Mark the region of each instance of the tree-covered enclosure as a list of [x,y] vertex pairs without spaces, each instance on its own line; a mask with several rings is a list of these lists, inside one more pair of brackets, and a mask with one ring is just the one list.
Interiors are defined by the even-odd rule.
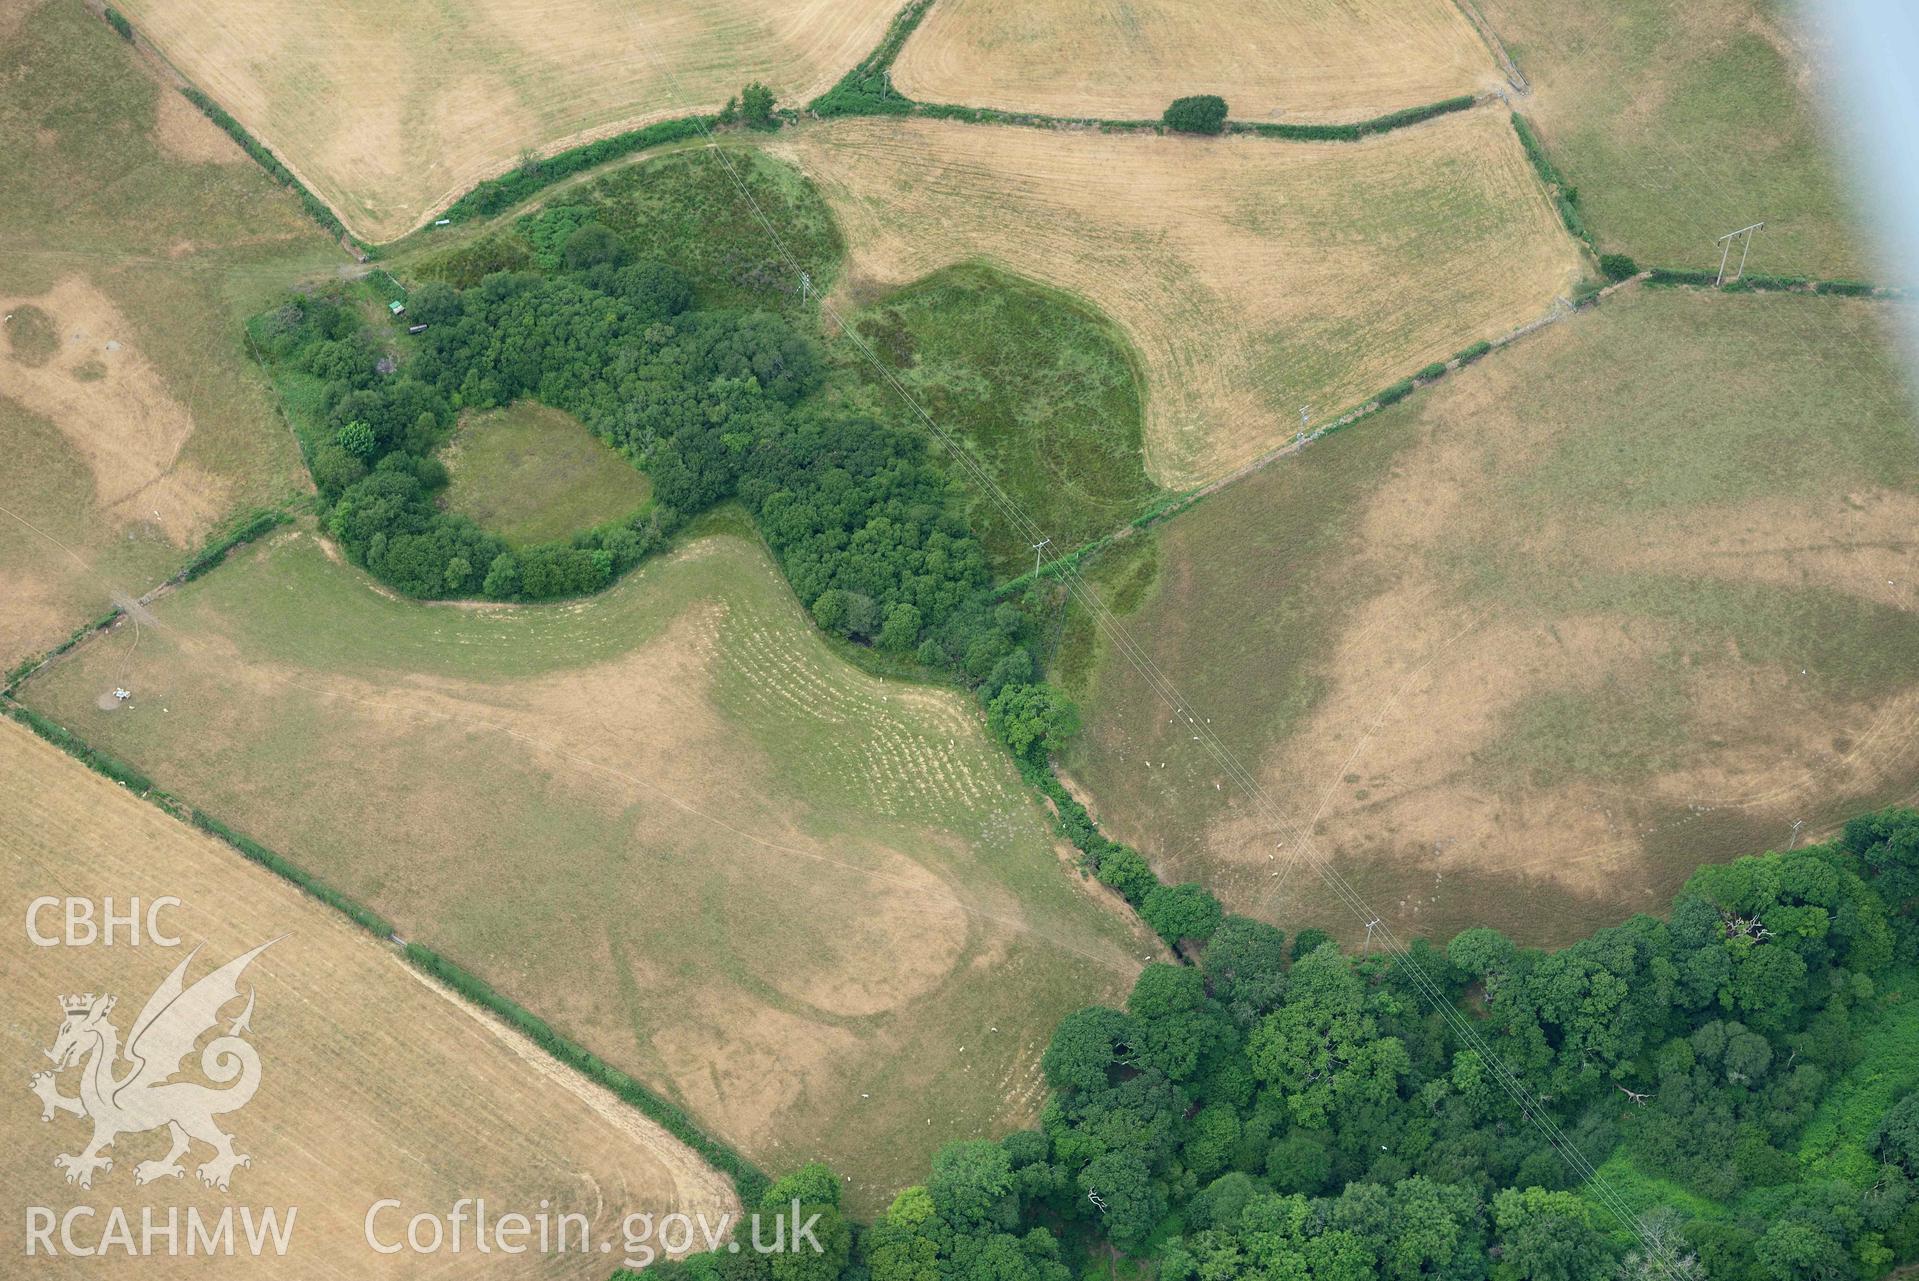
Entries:
[[[826,1254],[792,1259],[720,1252],[670,1266],[709,1281],[1061,1280],[1115,1251],[1152,1262],[1160,1281],[1412,1277],[1554,1281],[1627,1275],[1864,1281],[1919,1253],[1919,1023],[1900,1010],[1919,973],[1919,815],[1895,810],[1854,822],[1839,841],[1699,871],[1663,920],[1641,916],[1557,952],[1532,951],[1483,928],[1403,957],[1343,955],[1324,935],[1227,915],[1202,885],[1162,885],[1141,853],[1106,838],[1051,772],[1050,758],[1079,727],[1073,703],[1036,677],[1047,609],[1035,593],[1001,601],[970,496],[910,419],[880,409],[870,377],[852,377],[815,338],[790,264],[772,255],[714,161],[677,157],[620,174],[428,262],[399,323],[361,286],[304,292],[254,321],[253,336],[281,387],[314,473],[324,524],[355,562],[406,594],[534,601],[598,590],[709,506],[734,500],[751,513],[801,601],[827,632],[957,678],[977,691],[989,726],[1050,801],[1088,871],[1131,903],[1182,963],[1148,965],[1124,1009],[1081,1010],[1060,1025],[1042,1062],[1050,1095],[1039,1130],[949,1146],[870,1228],[842,1220],[832,1173],[810,1166],[776,1185],[768,1208],[798,1200],[824,1213]],[[438,502],[447,477],[437,454],[459,415],[529,398],[572,414],[651,477],[652,500],[635,518],[517,549]],[[838,260],[837,235],[769,161],[742,161],[754,200],[789,201],[799,258],[823,286]],[[1584,1161],[1634,1183],[1636,1223],[1627,1229],[1520,1108],[1521,1086]],[[891,371],[914,376],[925,321],[908,296],[865,327]],[[1017,446],[979,437],[987,466],[1017,474]],[[962,383],[964,371],[919,369],[925,391]],[[1124,502],[1151,492],[1117,470]]]
[[[736,223],[712,230],[713,209],[730,207],[746,221],[754,204],[791,212],[800,257],[824,283],[837,260],[838,239],[793,171],[756,157],[737,158],[738,185],[713,157],[672,156],[618,176],[427,261],[399,316],[391,316],[364,284],[303,291],[253,322],[251,335],[281,387],[315,478],[324,526],[354,562],[409,596],[539,601],[595,592],[667,541],[691,515],[730,500],[749,510],[800,599],[825,631],[913,666],[945,670],[978,691],[998,732],[1029,765],[1058,745],[1073,708],[1035,678],[1041,628],[1030,602],[1001,603],[964,494],[916,426],[880,408],[870,389],[840,375],[809,330],[796,273],[764,240]],[[444,504],[447,474],[438,452],[462,414],[504,406],[529,398],[573,415],[651,478],[652,500],[633,518],[579,531],[566,540],[516,547]]]
[[[1893,809],[1852,822],[1838,841],[1703,869],[1683,888],[1665,921],[1642,915],[1554,953],[1523,948],[1489,929],[1468,930],[1442,951],[1417,943],[1406,958],[1346,956],[1314,930],[1291,941],[1270,924],[1231,916],[1213,928],[1194,965],[1148,965],[1123,1009],[1086,1008],[1062,1022],[1042,1060],[1050,1093],[1039,1130],[947,1145],[923,1184],[903,1190],[879,1222],[849,1235],[835,1208],[827,1217],[835,1247],[800,1264],[722,1252],[667,1266],[667,1281],[766,1281],[789,1274],[868,1281],[1055,1281],[1108,1268],[1107,1247],[1152,1260],[1159,1281],[1481,1278],[1510,1281],[1709,1277],[1759,1281],[1872,1278],[1919,1254],[1919,1030],[1909,1010],[1919,950],[1919,812]],[[1507,1072],[1587,1161],[1655,1177],[1658,1191],[1625,1229],[1522,1111]],[[1860,1088],[1892,1097],[1870,1117],[1836,1116]],[[1442,1016],[1421,992],[1430,982],[1460,1022]],[[835,1181],[812,1172],[824,1204]]]

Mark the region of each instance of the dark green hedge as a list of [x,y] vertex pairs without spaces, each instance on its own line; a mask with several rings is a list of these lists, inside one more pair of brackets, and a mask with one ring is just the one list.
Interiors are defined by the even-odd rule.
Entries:
[[1456,354],[1455,358],[1462,367],[1474,362],[1490,352],[1493,346],[1490,342],[1482,340],[1473,343]]
[[660,1124],[730,1178],[744,1203],[755,1204],[770,1182],[765,1174],[731,1147],[703,1132],[688,1114],[635,1079],[555,1031],[550,1025],[476,976],[423,945],[409,942],[404,949],[407,961],[467,999],[490,1010],[531,1039],[558,1060],[600,1084]]
[[1874,291],[1874,286],[1868,282],[1849,280],[1829,280],[1819,282],[1815,287],[1815,292],[1822,294],[1846,296],[1870,296]]
[[92,747],[57,723],[24,706],[9,702],[6,706],[7,713],[45,740],[64,751],[92,769],[140,794],[158,793],[153,780],[129,765],[106,753]]
[[1419,370],[1414,376],[1416,380],[1423,382],[1429,382],[1445,375],[1447,371],[1447,366],[1445,362],[1435,362]]
[[1530,162],[1548,191],[1566,229],[1576,238],[1591,246],[1592,240],[1578,208],[1576,190],[1567,184],[1546,153],[1535,131],[1524,117],[1514,111],[1510,117],[1512,125]]
[[514,205],[563,178],[635,152],[698,136],[709,130],[718,118],[709,114],[666,120],[570,149],[478,184],[440,214],[454,223],[495,214]]
[[1228,132],[1256,134],[1260,136],[1293,140],[1318,140],[1351,141],[1401,128],[1439,116],[1469,109],[1478,101],[1469,94],[1421,106],[1405,109],[1365,121],[1341,124],[1236,123],[1228,127]]
[[115,606],[99,617],[78,627],[66,638],[45,653],[24,659],[7,674],[0,691],[11,691],[14,686],[43,664],[67,652],[90,634],[110,624],[120,613],[119,607]]
[[1416,387],[1412,379],[1401,379],[1381,391],[1375,399],[1381,408],[1394,404],[1410,395]]
[[133,28],[126,18],[116,10],[109,6],[103,9],[103,15],[107,23],[124,39],[130,42],[134,39]]
[[233,830],[196,808],[189,815],[193,825],[225,842],[250,860],[296,886],[306,894],[336,909],[376,936],[384,940],[395,934],[393,924],[351,898],[314,877],[302,868],[248,837]]
[[261,509],[254,512],[229,532],[214,539],[190,560],[174,579],[178,582],[186,582],[197,578],[216,566],[235,548],[255,540],[274,529],[291,521],[292,517],[284,511],[276,509]]
[[891,89],[890,68],[907,39],[917,27],[933,0],[910,0],[891,21],[879,45],[831,88],[808,104],[807,110],[819,116],[906,114],[913,110],[914,104]]
[[182,94],[237,143],[280,184],[296,194],[307,213],[313,220],[333,234],[344,237],[349,233],[329,207],[309,190],[272,152],[259,142],[236,120],[209,97],[193,86],[180,88]]

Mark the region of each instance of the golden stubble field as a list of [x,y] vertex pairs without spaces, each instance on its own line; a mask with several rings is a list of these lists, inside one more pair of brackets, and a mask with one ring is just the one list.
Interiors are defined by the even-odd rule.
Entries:
[[214,0],[129,0],[124,12],[170,61],[276,152],[358,235],[377,242],[399,237],[478,182],[513,167],[525,149],[547,153],[667,117],[714,109],[751,80],[765,81],[785,103],[801,103],[823,91],[876,44],[894,8],[891,0],[789,0],[771,6],[733,1],[627,6],[607,0],[463,0],[458,4],[397,6],[365,0],[318,6],[283,0],[237,7]]
[[1290,143],[1256,139],[1129,136],[910,120],[846,120],[797,131],[767,144],[813,177],[841,220],[850,249],[841,298],[860,299],[960,260],[979,259],[1087,297],[1120,325],[1142,355],[1146,387],[1145,462],[1154,481],[1175,489],[1206,482],[1289,441],[1301,429],[1301,406],[1318,426],[1389,383],[1478,339],[1500,335],[1548,310],[1581,274],[1580,253],[1558,224],[1502,112],[1482,108],[1357,143]]
[[1204,5],[1156,0],[1117,6],[1092,0],[938,0],[894,63],[893,81],[904,94],[920,100],[1072,116],[1155,119],[1174,97],[1213,92],[1226,98],[1233,118],[1250,121],[1353,122],[1463,94],[1483,92],[1502,83],[1486,45],[1451,0],[1243,0]]
[[[702,1212],[713,1218],[739,1207],[728,1180],[650,1120],[558,1064],[525,1039],[417,975],[383,944],[232,851],[89,770],[10,720],[0,720],[0,878],[9,926],[0,945],[0,982],[10,1014],[0,1042],[14,1096],[0,1112],[0,1138],[9,1156],[0,1175],[0,1203],[17,1231],[29,1207],[95,1206],[103,1217],[78,1221],[78,1242],[88,1245],[105,1228],[106,1207],[123,1206],[138,1234],[142,1208],[217,1216],[226,1206],[297,1208],[290,1246],[282,1258],[138,1258],[104,1268],[141,1276],[406,1277],[461,1275],[603,1278],[611,1266],[600,1252],[541,1258],[474,1253],[470,1234],[460,1255],[381,1255],[365,1245],[364,1219],[376,1200],[399,1199],[407,1209],[377,1221],[388,1243],[414,1212],[448,1213],[458,1197],[485,1197],[495,1216],[512,1210],[587,1215],[593,1240],[621,1240],[620,1221],[628,1213]],[[234,1171],[228,1193],[202,1186],[192,1169],[212,1151],[196,1142],[183,1177],[135,1185],[134,1166],[166,1155],[165,1131],[121,1135],[89,1190],[67,1184],[52,1157],[81,1150],[91,1127],[64,1112],[45,1124],[27,1086],[60,1028],[64,994],[112,994],[119,999],[111,1018],[125,1036],[150,993],[197,946],[188,984],[266,940],[278,938],[243,973],[240,992],[255,997],[249,1038],[262,1062],[259,1089],[247,1106],[217,1119],[252,1164]],[[34,946],[23,928],[28,902],[45,895],[150,903],[167,894],[183,900],[158,918],[180,947],[128,946],[124,926],[113,947]],[[102,1261],[40,1258],[34,1275],[101,1275]],[[61,911],[41,913],[42,932],[60,936]],[[77,1068],[57,1078],[61,1094],[77,1093]]]

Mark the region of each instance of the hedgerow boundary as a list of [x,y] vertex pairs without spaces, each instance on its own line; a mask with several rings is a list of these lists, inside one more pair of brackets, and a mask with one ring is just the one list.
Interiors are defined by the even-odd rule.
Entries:
[[371,936],[394,947],[405,962],[456,995],[528,1037],[555,1060],[593,1081],[656,1123],[727,1176],[744,1204],[754,1204],[771,1182],[765,1173],[726,1143],[706,1133],[685,1110],[553,1029],[547,1022],[455,962],[423,945],[402,940],[391,922],[361,902],[310,873],[306,868],[157,786],[151,778],[120,759],[93,746],[61,724],[15,701],[10,691],[0,695],[0,710],[85,766],[225,844],[242,857],[299,889],[303,894],[335,910]]
[[341,245],[364,253],[368,247],[348,230],[333,207],[315,193],[290,167],[180,71],[157,47],[140,35],[123,14],[98,0],[85,0],[87,7],[170,78],[176,90],[225,133],[277,183],[293,194],[309,218],[340,241]]
[[[805,114],[822,119],[846,116],[914,116],[971,123],[1043,128],[1068,128],[1109,133],[1172,133],[1161,120],[1066,116],[912,100],[894,88],[890,70],[907,41],[921,23],[934,0],[910,0],[893,18],[879,44],[835,85],[806,104]],[[1229,121],[1222,132],[1293,141],[1354,141],[1473,107],[1495,95],[1464,95],[1383,114],[1368,120],[1347,123],[1291,124]]]
[[[175,587],[199,577],[219,564],[234,550],[293,520],[293,511],[283,507],[253,509],[241,515],[221,529],[175,573],[131,603],[136,610]],[[126,607],[116,604],[100,616],[84,624],[43,654],[24,660],[8,672],[0,683],[0,696],[8,695],[28,678],[94,634],[110,628],[126,611]]]

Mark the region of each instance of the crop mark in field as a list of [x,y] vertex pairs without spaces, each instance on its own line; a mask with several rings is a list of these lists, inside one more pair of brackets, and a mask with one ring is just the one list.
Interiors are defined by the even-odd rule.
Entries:
[[[177,546],[188,546],[222,511],[226,485],[196,465],[178,463],[179,454],[195,426],[186,408],[173,397],[156,368],[132,344],[134,330],[108,299],[84,278],[70,275],[43,296],[0,298],[9,348],[0,365],[6,376],[0,390],[53,423],[91,471],[97,505],[119,526],[142,525],[158,529]],[[43,359],[27,354],[21,336],[30,320],[50,327],[54,348]]]

